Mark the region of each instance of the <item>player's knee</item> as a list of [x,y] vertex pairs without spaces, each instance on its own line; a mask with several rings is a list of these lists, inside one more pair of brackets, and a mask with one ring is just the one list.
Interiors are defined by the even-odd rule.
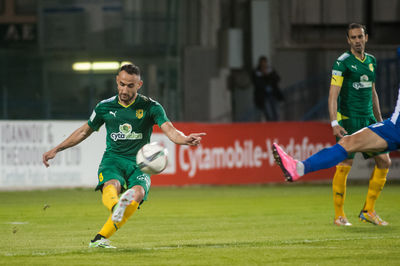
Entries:
[[390,168],[391,164],[391,159],[389,159],[383,163],[382,167],[378,167],[382,169],[383,168],[388,169],[386,168]]
[[342,166],[352,167],[353,163],[353,159],[346,159],[341,162],[337,164],[339,165]]
[[339,144],[348,152],[354,152],[355,150],[355,146],[356,142],[355,141],[352,137],[351,135],[347,135],[349,136],[344,136],[343,138],[339,140],[338,144]]
[[145,196],[145,191],[143,187],[139,185],[134,186],[133,188],[135,191],[134,199],[135,201],[140,203],[144,198]]
[[378,168],[383,169],[385,169],[390,168],[391,164],[391,160],[389,156],[387,155],[383,157],[380,157],[377,161],[376,159],[376,164]]
[[108,187],[106,186],[111,185],[115,187],[118,193],[120,193],[121,189],[121,185],[119,181],[115,179],[111,179],[113,180],[110,180],[104,183],[103,188]]

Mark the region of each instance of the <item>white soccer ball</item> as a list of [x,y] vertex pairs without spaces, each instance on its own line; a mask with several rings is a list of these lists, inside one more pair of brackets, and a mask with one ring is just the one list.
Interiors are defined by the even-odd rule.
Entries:
[[152,142],[154,143],[145,144],[138,152],[136,157],[136,161],[138,166],[142,172],[152,175],[161,173],[167,167],[168,161],[168,150],[156,142]]

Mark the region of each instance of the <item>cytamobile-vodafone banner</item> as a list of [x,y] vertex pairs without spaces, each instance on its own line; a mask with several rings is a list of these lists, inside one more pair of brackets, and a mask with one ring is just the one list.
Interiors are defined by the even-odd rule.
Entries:
[[[219,124],[175,123],[176,127],[186,133],[195,132],[206,132],[207,136],[203,137],[202,144],[197,147],[174,145],[162,134],[156,134],[161,131],[156,126],[153,140],[163,143],[169,151],[170,164],[164,173],[152,177],[152,185],[178,185],[201,184],[251,184],[275,182],[283,182],[283,177],[279,167],[275,165],[272,153],[272,143],[276,142],[282,145],[288,153],[299,159],[304,159],[323,148],[335,144],[331,128],[327,123],[311,122],[278,122],[274,123],[251,123]],[[333,168],[308,175],[306,180],[332,179]]]
[[[187,134],[191,132],[206,132],[201,145],[197,147],[175,145],[155,126],[152,140],[162,142],[169,152],[169,164],[163,174],[152,176],[152,185],[175,185],[179,186],[194,184],[257,184],[275,182],[283,182],[283,177],[278,166],[274,164],[271,147],[273,142],[277,142],[283,146],[288,153],[299,159],[303,159],[323,148],[335,144],[329,124],[314,122],[277,122],[273,123],[202,124],[196,123],[174,123],[176,127]],[[69,187],[94,187],[97,183],[97,169],[105,148],[106,131],[103,127],[77,146],[60,152],[54,160],[50,161],[51,166],[46,169],[42,163],[42,154],[62,141],[86,121],[19,121],[1,120],[0,125],[0,190]],[[356,178],[368,180],[374,165],[374,161],[358,159],[350,172],[350,178]],[[400,159],[399,152],[391,153],[392,163],[387,180],[400,179]],[[300,180],[304,181],[331,179],[333,175],[333,168],[308,175]]]

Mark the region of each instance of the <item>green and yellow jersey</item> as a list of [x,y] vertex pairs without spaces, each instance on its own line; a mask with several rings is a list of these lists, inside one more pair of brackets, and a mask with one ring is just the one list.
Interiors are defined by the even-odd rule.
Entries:
[[376,59],[371,55],[365,52],[365,57],[363,61],[356,57],[349,51],[347,51],[340,56],[335,62],[333,66],[331,84],[342,87],[338,98],[338,115],[349,117],[374,117],[373,111],[372,90],[372,86],[375,81]]
[[150,142],[150,138],[153,129],[153,125],[158,124],[159,127],[165,122],[169,121],[162,106],[157,102],[145,96],[138,94],[134,102],[128,106],[122,105],[118,100],[118,95],[100,102],[95,108],[87,124],[96,132],[104,123],[105,125],[107,134],[106,139],[106,153],[121,155],[134,160],[139,149],[145,144]]

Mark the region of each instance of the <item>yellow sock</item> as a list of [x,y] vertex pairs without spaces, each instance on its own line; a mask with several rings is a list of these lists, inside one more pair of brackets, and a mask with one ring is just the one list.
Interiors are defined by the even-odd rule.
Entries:
[[335,214],[335,219],[340,216],[345,217],[344,210],[344,203],[346,195],[346,187],[347,177],[351,169],[351,166],[339,165],[336,166],[336,171],[332,182],[333,198]]
[[120,222],[116,224],[112,221],[111,216],[112,216],[111,214],[102,228],[98,233],[106,238],[108,238],[112,236],[115,232],[125,224],[129,217],[133,215],[133,214],[137,209],[139,205],[140,204],[135,201],[133,201],[130,205],[126,207],[125,212],[123,218]]
[[371,176],[369,183],[368,191],[365,204],[364,209],[365,210],[373,212],[375,209],[375,204],[378,197],[386,182],[386,178],[389,170],[388,168],[381,169],[376,166],[375,167]]
[[107,187],[103,188],[102,201],[105,206],[111,211],[114,205],[118,202],[119,198],[118,197],[118,193],[116,189],[113,185],[108,185]]
[[98,233],[106,238],[108,238],[112,236],[117,230],[118,229],[114,223],[111,218],[112,215],[111,214],[102,228]]

